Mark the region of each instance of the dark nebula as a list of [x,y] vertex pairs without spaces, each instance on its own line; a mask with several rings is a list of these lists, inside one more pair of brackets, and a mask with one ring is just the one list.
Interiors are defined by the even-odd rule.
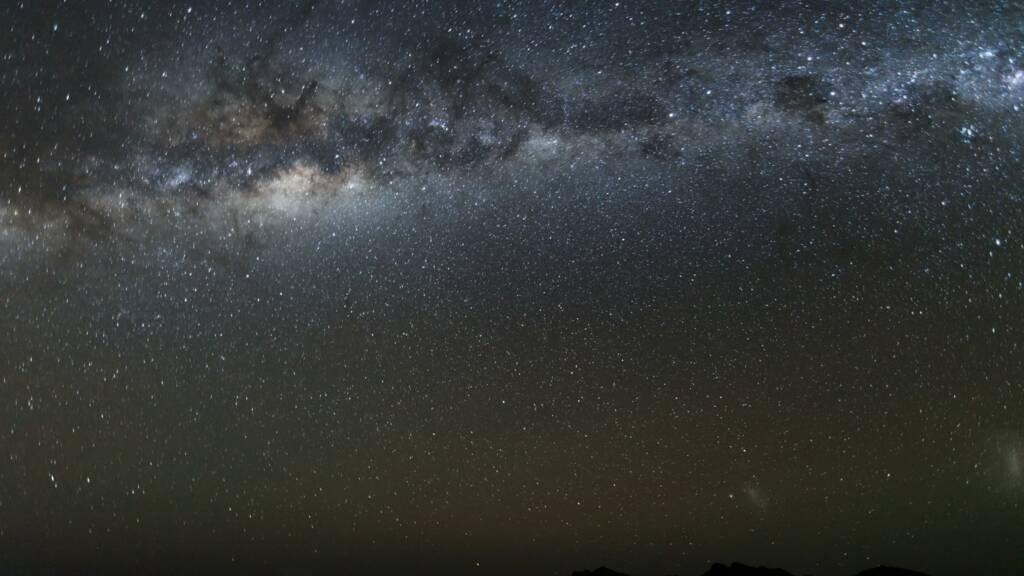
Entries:
[[10,0],[0,6],[0,561],[9,573],[180,572],[559,574],[602,563],[633,574],[699,574],[716,561],[785,567],[797,574],[851,574],[885,563],[936,574],[1019,574],[1024,530],[1024,6],[1017,2],[409,1]]

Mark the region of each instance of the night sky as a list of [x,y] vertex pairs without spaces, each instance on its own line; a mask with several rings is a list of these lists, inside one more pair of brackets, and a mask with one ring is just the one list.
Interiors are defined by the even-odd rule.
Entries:
[[961,573],[1020,574],[1024,550],[1024,2],[999,2],[504,2],[5,0],[0,7],[0,554],[6,570],[271,570],[357,574],[558,575],[602,564],[643,576],[698,574],[715,561],[739,561],[825,575],[894,563],[943,576]]

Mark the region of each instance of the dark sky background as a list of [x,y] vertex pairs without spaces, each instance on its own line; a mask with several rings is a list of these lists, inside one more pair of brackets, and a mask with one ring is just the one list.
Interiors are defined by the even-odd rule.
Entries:
[[1019,574],[1024,535],[1024,6],[1016,2],[321,2],[7,0],[0,8],[0,551],[6,569],[269,568],[342,570],[346,573],[559,574],[602,563],[638,575],[697,574],[714,561],[741,561],[818,574],[848,574],[883,562],[944,574]]

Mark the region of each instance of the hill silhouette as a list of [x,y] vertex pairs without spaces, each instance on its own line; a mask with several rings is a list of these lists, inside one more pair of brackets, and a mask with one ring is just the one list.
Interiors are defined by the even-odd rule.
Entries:
[[[737,563],[727,565],[716,563],[701,576],[794,576],[790,572],[777,568],[768,568],[763,566],[755,567]],[[894,567],[880,566],[859,572],[854,576],[928,576],[918,571]],[[616,571],[604,566],[592,570],[573,571],[572,576],[628,576],[627,574]]]
[[880,567],[873,568],[860,572],[855,576],[927,576],[926,574],[917,571],[895,567],[879,566]]
[[728,566],[717,563],[712,565],[711,569],[706,572],[703,576],[794,576],[785,570],[775,568],[757,567],[748,566],[740,563],[733,563]]
[[602,566],[592,571],[591,570],[575,571],[573,572],[572,576],[628,576],[627,574],[621,573],[603,566]]

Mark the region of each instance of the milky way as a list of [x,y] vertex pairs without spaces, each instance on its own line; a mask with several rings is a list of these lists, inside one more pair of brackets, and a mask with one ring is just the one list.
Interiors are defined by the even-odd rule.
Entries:
[[16,568],[212,567],[553,574],[605,563],[637,574],[697,573],[714,560],[783,565],[803,573],[847,573],[886,562],[952,575],[966,570],[1013,574],[1024,535],[1024,8],[1019,3],[441,2],[150,2],[85,0],[7,3],[0,10],[0,552]]

